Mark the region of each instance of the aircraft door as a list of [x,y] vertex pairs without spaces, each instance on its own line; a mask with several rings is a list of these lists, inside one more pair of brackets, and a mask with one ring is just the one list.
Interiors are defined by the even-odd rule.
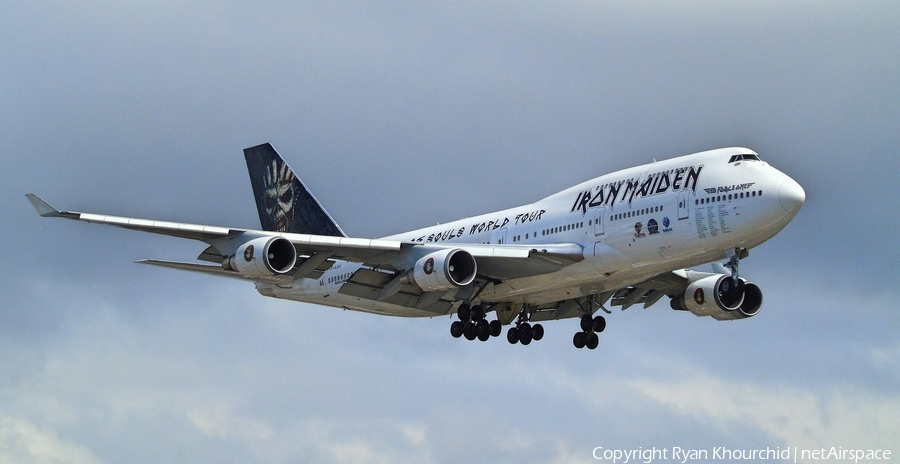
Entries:
[[492,233],[491,243],[496,244],[506,244],[507,240],[508,228],[502,228],[497,230]]
[[677,210],[679,220],[689,219],[688,192],[681,192],[678,197],[678,201]]
[[597,212],[594,218],[594,230],[595,236],[599,236],[604,234],[604,219],[606,207],[600,207]]

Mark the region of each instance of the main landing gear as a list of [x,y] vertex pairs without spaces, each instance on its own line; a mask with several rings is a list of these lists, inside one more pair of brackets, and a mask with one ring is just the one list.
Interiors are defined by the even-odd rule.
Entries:
[[458,321],[454,321],[451,325],[450,331],[452,336],[456,338],[463,336],[468,340],[475,340],[486,341],[491,337],[498,337],[502,331],[502,326],[499,320],[495,320],[488,322],[485,318],[485,311],[481,305],[477,305],[471,306],[466,303],[462,303],[457,310]]
[[580,349],[586,347],[591,350],[596,349],[599,344],[599,338],[597,334],[603,331],[606,327],[606,319],[602,316],[597,316],[592,318],[588,313],[582,316],[580,324],[582,331],[575,333],[573,339],[573,343],[575,347]]
[[528,321],[527,313],[524,309],[519,315],[515,327],[510,328],[507,333],[507,339],[511,345],[512,344],[521,343],[522,345],[526,345],[530,344],[532,340],[537,341],[541,340],[544,334],[544,330],[541,324],[536,324],[532,325]]

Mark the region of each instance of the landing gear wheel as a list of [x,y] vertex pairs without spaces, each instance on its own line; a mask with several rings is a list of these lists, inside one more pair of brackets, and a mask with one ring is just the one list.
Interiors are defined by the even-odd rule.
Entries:
[[534,341],[538,341],[542,339],[544,334],[544,330],[541,324],[535,324],[532,328],[532,337]]
[[499,320],[494,320],[489,323],[490,329],[490,335],[494,337],[498,337],[502,332],[502,325]]
[[482,319],[475,324],[477,331],[477,336],[479,340],[484,341],[490,338],[491,329],[490,328],[488,322]]
[[593,321],[590,315],[585,315],[581,317],[580,325],[583,332],[589,332],[592,330],[593,326]]
[[587,338],[585,345],[588,349],[592,350],[596,349],[599,344],[599,338],[597,334],[595,333],[591,333]]
[[533,339],[530,331],[527,333],[520,331],[520,338],[519,342],[523,345],[529,345]]
[[451,325],[450,331],[452,336],[455,338],[461,337],[464,331],[465,325],[462,321],[454,321]]
[[[519,325],[520,341],[521,341],[527,338],[529,342],[533,339],[533,335],[532,326],[527,322]],[[526,342],[522,344],[527,344]]]
[[480,305],[475,305],[471,307],[471,317],[473,321],[479,321],[484,319],[485,315],[484,308]]
[[516,327],[512,327],[508,330],[507,335],[507,339],[510,344],[516,344],[519,340],[519,332],[517,328]]
[[580,349],[585,347],[587,337],[585,332],[576,332],[573,338],[573,343],[576,348]]
[[478,330],[474,324],[469,323],[465,324],[464,333],[465,338],[471,341],[476,338],[478,334]]
[[468,322],[470,320],[471,312],[471,308],[468,304],[464,303],[459,306],[457,311],[457,315],[460,321],[464,322]]
[[602,316],[596,316],[593,320],[593,332],[600,333],[604,331],[606,327],[606,319]]

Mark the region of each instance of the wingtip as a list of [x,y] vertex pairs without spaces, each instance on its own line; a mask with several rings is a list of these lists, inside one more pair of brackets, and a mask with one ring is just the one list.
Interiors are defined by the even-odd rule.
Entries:
[[36,195],[31,193],[25,195],[41,217],[53,217],[60,216],[61,212]]

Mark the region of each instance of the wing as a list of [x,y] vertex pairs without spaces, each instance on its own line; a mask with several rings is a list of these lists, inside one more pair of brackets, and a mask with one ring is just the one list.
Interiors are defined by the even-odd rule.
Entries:
[[535,322],[569,318],[580,317],[585,314],[594,314],[599,308],[610,314],[605,305],[620,307],[623,311],[636,304],[642,304],[645,309],[652,306],[665,296],[676,297],[683,294],[688,285],[693,274],[702,274],[684,270],[677,270],[659,274],[645,280],[620,288],[607,288],[600,284],[594,294],[538,305],[532,309],[531,320]]
[[[419,258],[441,250],[458,249],[470,253],[477,263],[479,277],[499,281],[554,272],[584,259],[582,247],[576,244],[514,245],[458,244],[444,245],[411,243],[392,240],[371,239],[264,231],[152,220],[58,210],[34,194],[26,194],[28,199],[42,217],[55,217],[114,226],[134,230],[202,241],[211,245],[197,258],[204,261],[220,263],[234,254],[241,244],[263,237],[282,237],[292,244],[300,258],[290,273],[295,279],[305,277],[315,278],[337,259],[360,263],[393,277],[410,269]],[[226,276],[231,272],[215,266],[147,260],[143,263]]]

